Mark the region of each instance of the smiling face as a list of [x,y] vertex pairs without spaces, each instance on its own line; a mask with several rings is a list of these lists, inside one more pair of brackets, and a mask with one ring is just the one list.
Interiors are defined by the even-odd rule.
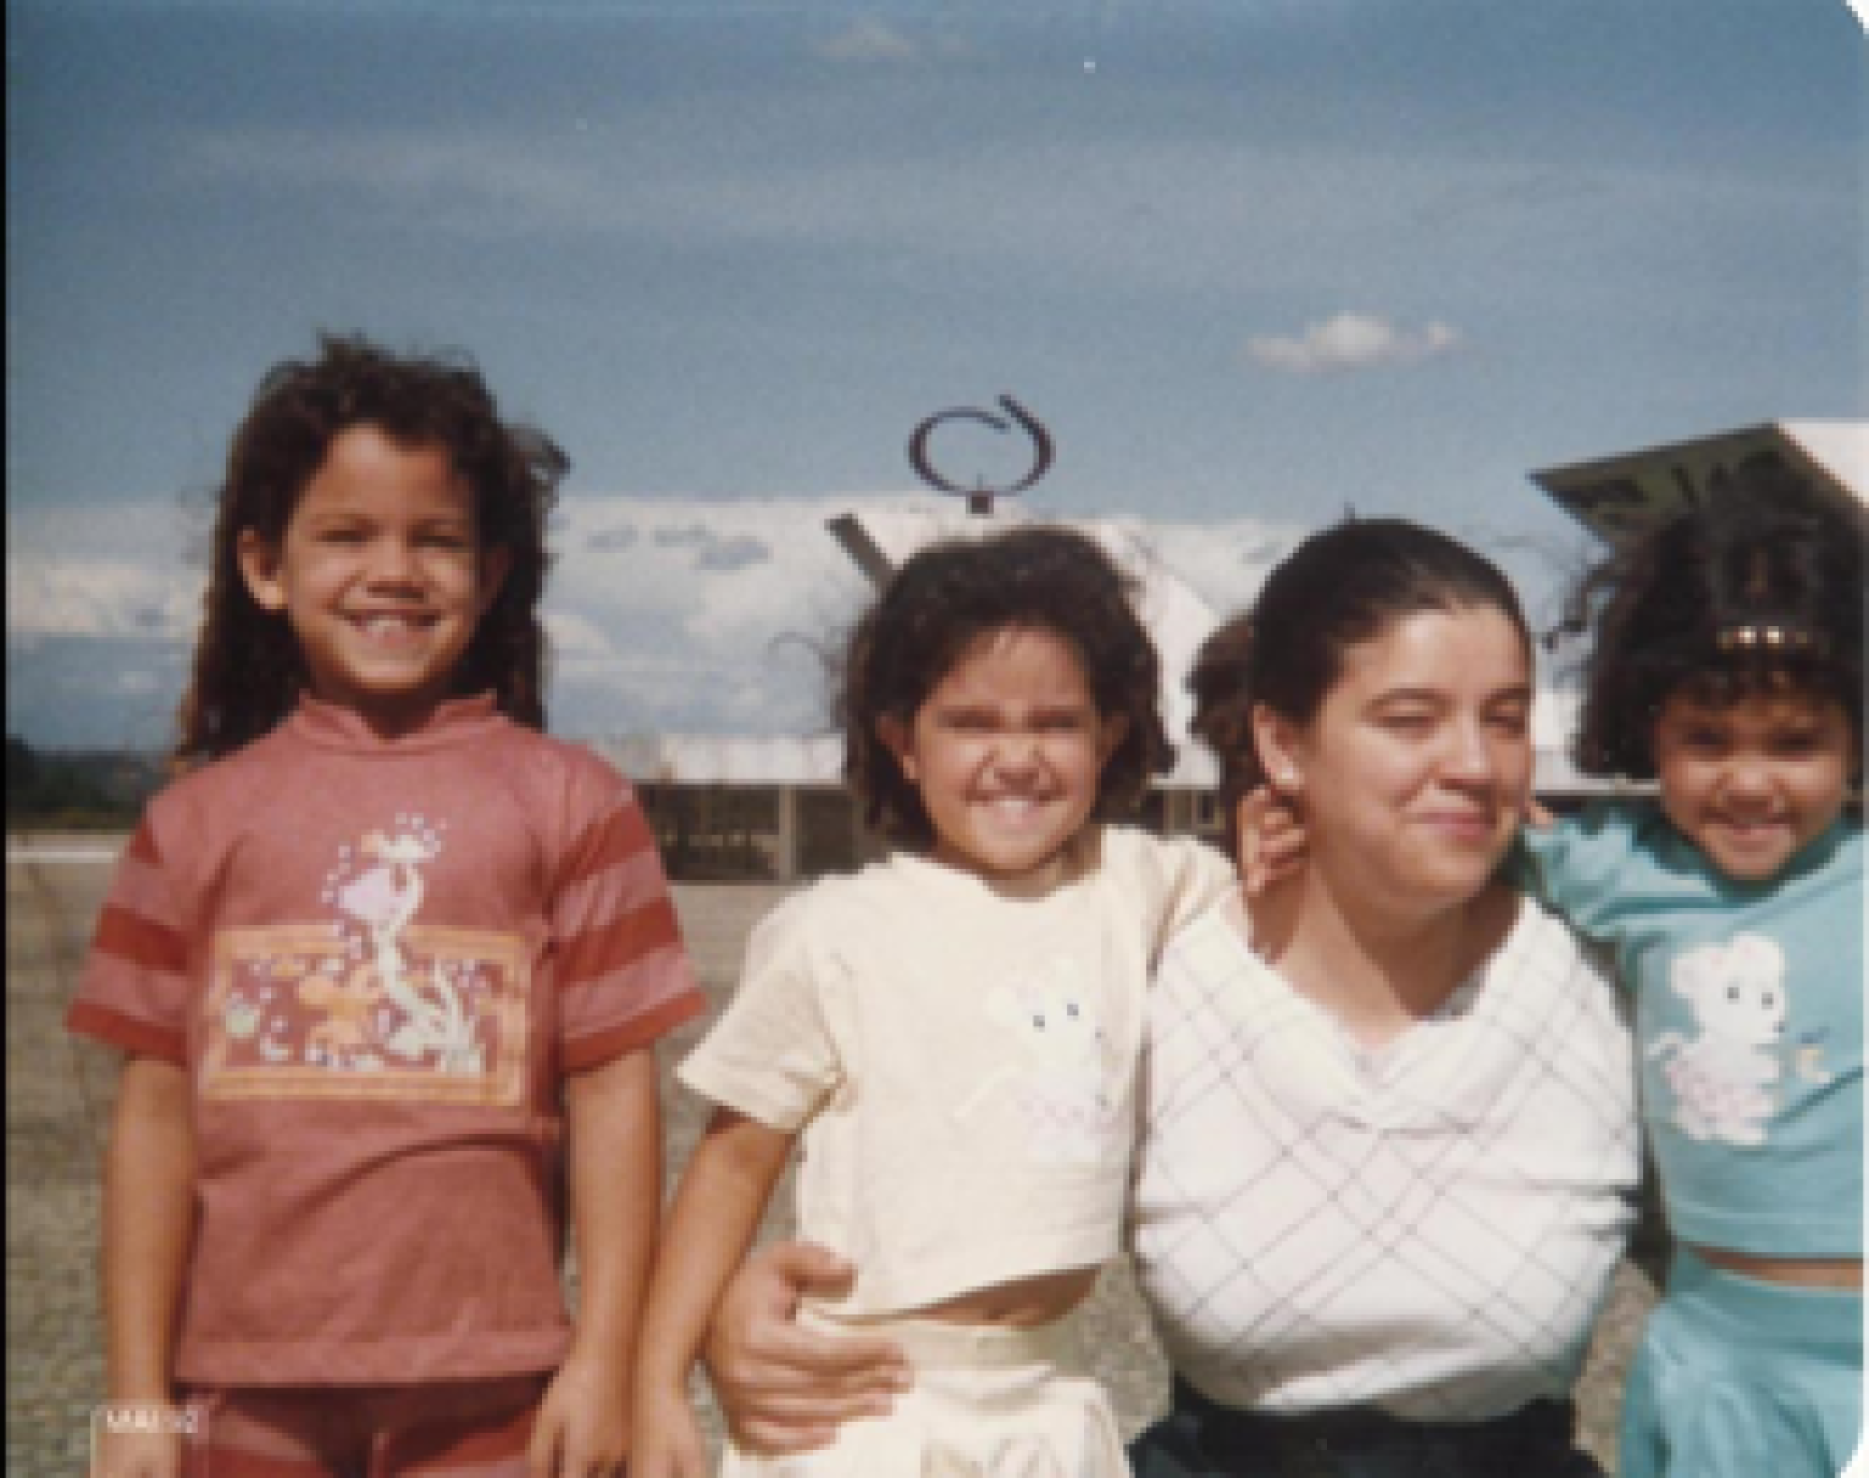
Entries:
[[1529,658],[1522,633],[1505,614],[1489,606],[1419,610],[1394,618],[1376,637],[1345,649],[1338,679],[1309,723],[1294,723],[1261,706],[1254,714],[1255,740],[1273,786],[1296,801],[1305,821],[1312,861],[1339,894],[1389,914],[1419,916],[1468,902],[1485,886],[1505,853],[1521,816],[1532,773]]
[[1654,728],[1653,747],[1664,812],[1726,877],[1754,883],[1772,878],[1833,823],[1843,807],[1856,747],[1849,717],[1836,699],[1790,692],[1754,694],[1718,707],[1683,691],[1668,698]]
[[313,696],[354,709],[380,733],[391,737],[418,727],[451,690],[452,679],[505,573],[505,552],[480,545],[471,487],[456,474],[445,447],[400,445],[374,426],[357,424],[333,437],[325,459],[299,496],[281,539],[271,542],[250,529],[241,535],[238,558],[249,590],[261,608],[284,615],[300,648]]
[[936,835],[932,856],[1015,894],[1040,894],[1062,879],[1064,849],[1095,810],[1103,765],[1122,738],[1123,722],[1099,714],[1076,651],[1065,640],[1045,629],[1012,629],[989,634],[955,664],[929,694],[909,723],[884,717],[877,731],[920,796]]

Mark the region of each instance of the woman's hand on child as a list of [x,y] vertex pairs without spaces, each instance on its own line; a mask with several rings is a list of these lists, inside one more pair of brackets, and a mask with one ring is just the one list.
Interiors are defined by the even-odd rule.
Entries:
[[630,1454],[628,1387],[604,1361],[579,1354],[574,1348],[552,1379],[541,1402],[527,1454],[529,1478],[607,1478],[623,1474]]
[[830,1444],[844,1421],[888,1414],[895,1395],[909,1387],[909,1370],[898,1348],[883,1336],[821,1335],[795,1321],[799,1305],[806,1295],[836,1296],[847,1291],[855,1270],[827,1250],[805,1243],[782,1243],[757,1250],[734,1277],[716,1308],[704,1356],[715,1394],[737,1444],[749,1451],[772,1455],[801,1452]]
[[1259,897],[1296,874],[1301,868],[1307,851],[1307,831],[1301,818],[1292,803],[1269,786],[1261,785],[1249,792],[1239,805],[1237,819],[1240,877],[1247,897]]

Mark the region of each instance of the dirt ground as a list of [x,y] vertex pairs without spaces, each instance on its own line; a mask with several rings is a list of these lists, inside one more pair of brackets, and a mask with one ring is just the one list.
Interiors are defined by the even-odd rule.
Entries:
[[[95,1268],[98,1208],[97,1169],[116,1073],[110,1054],[66,1037],[60,1026],[119,841],[38,838],[32,860],[16,860],[21,839],[9,839],[7,924],[7,1473],[18,1478],[63,1478],[84,1470],[89,1414],[101,1395],[102,1355]],[[1087,1314],[1098,1373],[1110,1385],[1126,1430],[1135,1431],[1161,1407],[1167,1375],[1127,1269],[1120,1265],[1107,1272]],[[731,992],[749,927],[782,895],[779,889],[754,885],[692,886],[676,889],[678,909],[703,981],[716,1003]],[[1586,1443],[1607,1462],[1611,1458],[1622,1371],[1652,1294],[1647,1278],[1630,1265],[1620,1274],[1579,1393]],[[670,1175],[678,1172],[700,1129],[700,1113],[693,1101],[669,1088]],[[664,1070],[700,1032],[697,1024],[678,1034],[664,1054]],[[770,1235],[787,1230],[790,1216],[781,1208],[769,1220]]]

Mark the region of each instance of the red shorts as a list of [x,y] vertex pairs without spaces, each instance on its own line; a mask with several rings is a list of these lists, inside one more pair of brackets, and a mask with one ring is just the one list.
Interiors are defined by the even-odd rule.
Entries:
[[222,1388],[192,1391],[187,1402],[198,1437],[187,1445],[189,1478],[453,1478],[526,1478],[526,1449],[549,1376],[541,1375],[417,1386]]

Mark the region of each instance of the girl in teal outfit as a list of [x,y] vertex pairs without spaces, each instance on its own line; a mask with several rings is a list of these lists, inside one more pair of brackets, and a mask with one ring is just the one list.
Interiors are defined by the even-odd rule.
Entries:
[[1595,614],[1576,757],[1584,773],[1658,782],[1655,803],[1607,803],[1576,820],[1525,831],[1521,882],[1616,952],[1621,979],[1633,995],[1644,1122],[1677,1250],[1666,1293],[1647,1326],[1625,1398],[1620,1469],[1623,1478],[1829,1478],[1846,1466],[1858,1443],[1862,1385],[1863,828],[1848,803],[1863,771],[1864,519],[1781,478],[1682,515],[1609,561],[1583,583],[1578,606]]

